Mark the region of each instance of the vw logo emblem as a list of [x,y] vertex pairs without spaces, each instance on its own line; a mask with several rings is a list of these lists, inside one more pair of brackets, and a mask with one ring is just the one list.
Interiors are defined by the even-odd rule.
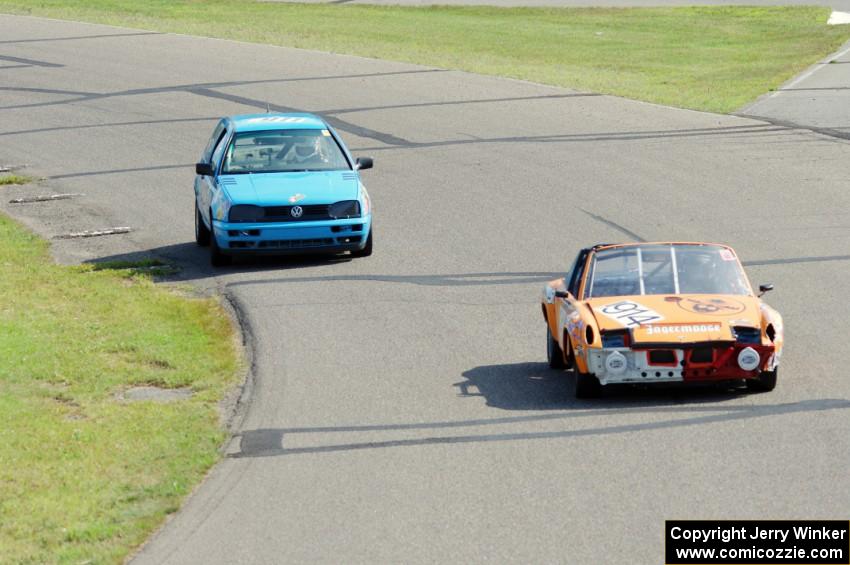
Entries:
[[300,206],[294,206],[290,209],[290,213],[293,218],[300,218],[303,214],[303,208]]

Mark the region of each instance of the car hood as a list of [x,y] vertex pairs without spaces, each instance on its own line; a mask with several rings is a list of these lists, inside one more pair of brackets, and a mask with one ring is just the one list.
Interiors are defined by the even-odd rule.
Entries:
[[218,181],[228,194],[233,204],[252,204],[262,206],[289,205],[297,203],[301,205],[333,203],[342,200],[357,200],[359,183],[357,173],[350,171],[312,171],[310,172],[262,173],[227,175],[221,176]]
[[593,313],[600,331],[631,328],[634,342],[693,342],[711,340],[734,340],[732,326],[761,327],[761,304],[759,299],[753,296],[729,295],[647,295],[633,296],[594,298],[586,301]]

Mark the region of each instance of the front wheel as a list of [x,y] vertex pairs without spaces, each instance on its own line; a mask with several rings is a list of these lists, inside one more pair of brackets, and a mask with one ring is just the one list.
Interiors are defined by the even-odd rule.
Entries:
[[210,246],[210,262],[213,267],[219,267],[229,265],[232,261],[232,257],[223,253],[218,244],[214,233],[211,229]]
[[197,205],[197,200],[195,200],[194,209],[194,216],[195,240],[198,245],[204,247],[210,245],[210,231],[204,223]]
[[768,392],[773,390],[776,386],[778,369],[774,369],[773,371],[764,371],[760,373],[759,377],[752,379],[747,379],[746,383],[748,390],[755,392]]
[[564,370],[567,367],[562,349],[553,336],[547,322],[547,356],[548,366],[552,369]]
[[372,254],[373,246],[373,231],[370,227],[370,231],[368,235],[366,244],[364,248],[360,250],[351,251],[351,255],[355,257],[367,257]]

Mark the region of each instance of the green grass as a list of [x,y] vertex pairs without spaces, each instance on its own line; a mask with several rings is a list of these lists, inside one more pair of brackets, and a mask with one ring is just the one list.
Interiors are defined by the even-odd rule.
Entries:
[[850,26],[826,26],[829,9],[818,7],[702,7],[611,9],[578,9],[466,7],[416,7],[271,3],[245,0],[0,0],[0,11],[88,21],[160,31],[226,38],[366,56],[510,77],[696,109],[724,112],[734,110],[773,88],[836,49],[850,37]]
[[[159,264],[65,267],[55,265],[49,257],[47,243],[0,214],[0,478],[0,563],[118,563],[159,525],[219,457],[218,450],[224,439],[217,405],[239,373],[241,365],[230,322],[214,299],[185,298],[152,282],[148,275],[133,274],[133,269],[164,266]],[[117,395],[135,384],[191,388],[194,397],[166,404],[121,401]]]
[[22,185],[30,183],[34,180],[32,177],[14,174],[0,174],[0,186],[9,185]]

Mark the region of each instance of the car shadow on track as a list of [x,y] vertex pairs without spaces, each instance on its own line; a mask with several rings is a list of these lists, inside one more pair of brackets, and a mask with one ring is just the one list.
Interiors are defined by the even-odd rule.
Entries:
[[[674,428],[697,427],[718,423],[771,418],[803,413],[850,409],[850,399],[811,399],[796,402],[757,405],[723,404],[700,405],[668,403],[664,406],[654,406],[643,403],[632,407],[598,403],[595,410],[564,410],[547,413],[453,421],[288,428],[266,428],[245,430],[236,435],[238,450],[227,453],[230,459],[273,457],[406,447],[410,448],[430,445],[542,440],[567,440],[590,436],[597,437],[644,432]],[[604,416],[601,425],[581,426],[586,418]],[[636,420],[633,416],[641,414],[655,416]],[[518,426],[515,431],[505,430],[505,426]],[[529,430],[528,423],[539,424]],[[404,432],[406,437],[398,437],[399,432]],[[542,427],[547,421],[549,430]]]
[[153,259],[159,260],[176,268],[173,273],[160,278],[172,282],[188,282],[212,278],[235,273],[253,273],[286,270],[345,263],[354,260],[350,255],[330,254],[308,254],[288,256],[248,256],[235,258],[232,265],[221,267],[211,267],[209,257],[209,250],[198,246],[193,241],[139,251],[100,257],[86,262],[91,264],[114,263],[131,263]]
[[511,410],[528,410],[527,414],[509,415],[459,420],[403,422],[248,429],[238,433],[227,456],[232,459],[276,457],[396,448],[411,448],[434,445],[551,440],[567,441],[588,436],[596,437],[647,432],[675,428],[697,428],[712,424],[773,418],[803,413],[850,410],[850,400],[835,398],[810,399],[772,404],[761,404],[724,402],[740,395],[731,389],[667,386],[659,388],[613,387],[601,399],[577,400],[571,396],[570,372],[553,371],[540,362],[476,367],[464,373],[465,381],[457,384],[461,397],[484,397],[490,406]]
[[488,406],[508,410],[561,410],[575,408],[586,409],[637,406],[651,406],[687,403],[711,403],[727,401],[741,396],[745,391],[744,387],[733,385],[688,385],[674,384],[646,386],[622,385],[611,385],[604,387],[602,398],[582,400],[574,398],[575,376],[572,371],[551,370],[546,363],[520,363],[480,366],[463,372],[464,381],[455,384],[461,397],[484,397]]

